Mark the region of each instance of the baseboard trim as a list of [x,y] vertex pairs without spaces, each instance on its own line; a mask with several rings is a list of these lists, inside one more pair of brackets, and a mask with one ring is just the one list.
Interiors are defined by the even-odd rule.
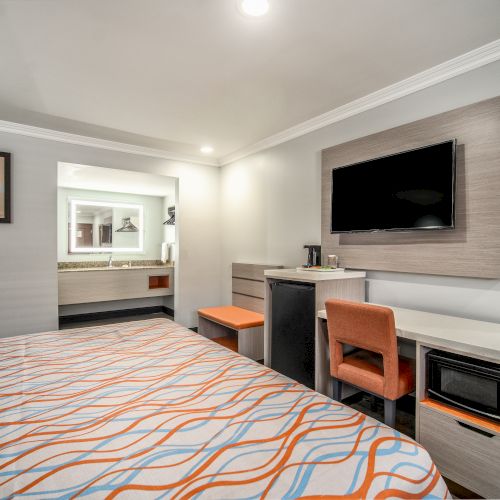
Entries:
[[172,317],[174,317],[174,309],[164,306],[162,306],[163,312]]
[[131,316],[136,316],[160,313],[164,313],[170,316],[174,317],[174,310],[165,306],[151,306],[149,307],[134,308],[115,310],[69,315],[59,316],[59,325],[64,325],[88,321],[96,321]]

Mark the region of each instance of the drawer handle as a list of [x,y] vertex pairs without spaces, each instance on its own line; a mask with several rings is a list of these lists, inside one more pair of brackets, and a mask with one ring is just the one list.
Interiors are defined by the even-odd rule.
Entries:
[[465,409],[469,411],[476,412],[483,416],[498,420],[500,416],[494,415],[488,412],[480,411],[476,409],[460,403],[452,399],[446,397],[440,393],[429,388],[428,391],[431,394],[435,395],[437,400],[443,400],[449,403],[453,406],[456,406]]
[[457,420],[456,422],[462,427],[470,430],[480,434],[489,438],[491,438],[495,436],[495,434],[490,433],[481,429],[479,429],[470,425]]

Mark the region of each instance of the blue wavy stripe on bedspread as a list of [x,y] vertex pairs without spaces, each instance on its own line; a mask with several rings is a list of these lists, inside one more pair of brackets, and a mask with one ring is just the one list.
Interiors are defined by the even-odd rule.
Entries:
[[0,496],[22,498],[192,498],[229,498],[233,499],[313,497],[317,496],[439,498],[450,497],[447,488],[426,451],[409,438],[368,417],[307,388],[170,321],[160,319],[0,339]]

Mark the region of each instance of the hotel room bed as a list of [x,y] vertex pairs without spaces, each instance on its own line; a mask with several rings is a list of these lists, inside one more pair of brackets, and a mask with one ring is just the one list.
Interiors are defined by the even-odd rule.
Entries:
[[76,496],[134,498],[292,498],[325,495],[359,497],[447,498],[450,494],[427,452],[411,439],[382,424],[231,351],[169,320],[150,320],[0,339],[0,497],[61,498]]

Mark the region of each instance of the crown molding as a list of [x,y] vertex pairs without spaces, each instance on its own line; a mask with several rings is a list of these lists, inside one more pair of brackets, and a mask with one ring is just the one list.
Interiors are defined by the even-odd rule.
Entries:
[[238,150],[219,159],[220,165],[226,165],[250,155],[286,142],[314,131],[411,94],[422,90],[460,75],[491,63],[500,60],[500,38],[492,42],[414,75],[410,77],[360,98],[266,138],[251,145]]
[[0,120],[0,132],[4,132],[47,140],[114,151],[176,161],[200,164],[212,166],[218,166],[220,165],[217,159],[200,157],[193,155],[180,154],[161,149],[152,148],[135,145],[102,139],[74,134],[7,121]]
[[176,153],[162,149],[152,148],[74,134],[12,122],[0,120],[0,132],[4,132],[77,145],[176,161],[215,166],[222,166],[269,148],[273,147],[335,123],[445,81],[496,61],[500,60],[500,38],[492,42],[414,75],[408,78],[343,105],[323,114],[306,121],[217,159]]

